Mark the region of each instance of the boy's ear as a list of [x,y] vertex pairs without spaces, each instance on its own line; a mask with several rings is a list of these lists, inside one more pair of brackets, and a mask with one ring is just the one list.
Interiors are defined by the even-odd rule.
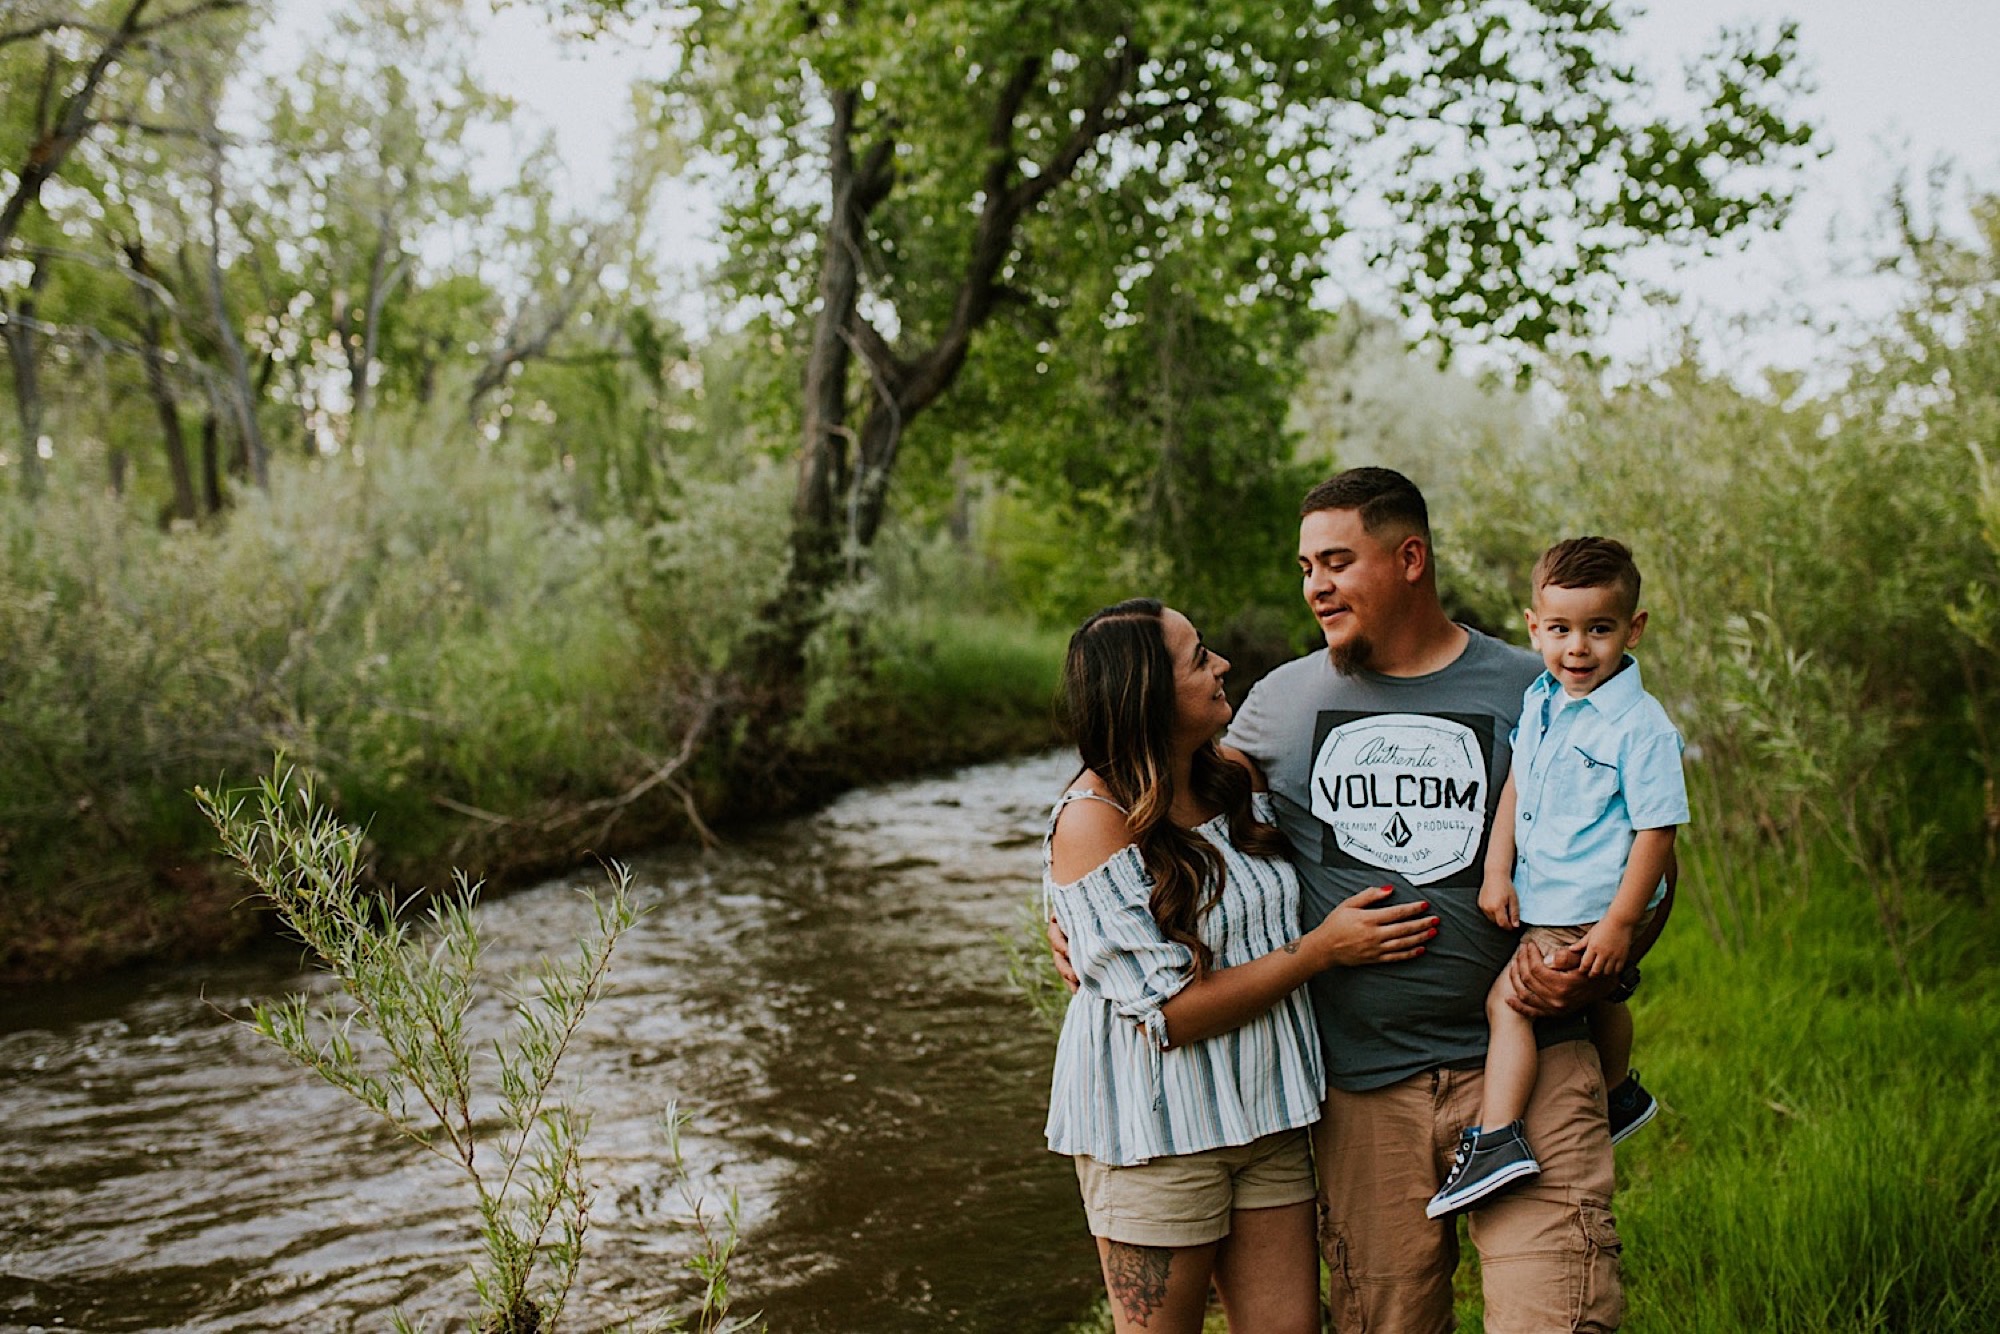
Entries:
[[1626,646],[1628,648],[1634,647],[1639,643],[1647,621],[1648,613],[1644,610],[1639,610],[1634,614]]

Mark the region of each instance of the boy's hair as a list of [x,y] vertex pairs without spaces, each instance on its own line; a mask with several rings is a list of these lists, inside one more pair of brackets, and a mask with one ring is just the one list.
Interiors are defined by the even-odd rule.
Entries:
[[1365,529],[1372,536],[1380,536],[1384,529],[1394,529],[1421,536],[1428,546],[1431,540],[1427,506],[1421,491],[1406,477],[1391,469],[1379,467],[1357,467],[1341,472],[1310,488],[1301,502],[1300,518],[1325,510],[1356,510]]
[[1564,588],[1615,588],[1619,593],[1625,614],[1629,616],[1637,609],[1641,586],[1641,576],[1629,548],[1619,541],[1601,536],[1581,536],[1559,542],[1547,549],[1536,561],[1531,577],[1531,587],[1536,597],[1545,586]]

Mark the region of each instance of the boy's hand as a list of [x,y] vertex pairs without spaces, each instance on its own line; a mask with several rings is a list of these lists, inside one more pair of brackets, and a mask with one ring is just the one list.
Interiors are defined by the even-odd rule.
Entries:
[[1485,878],[1478,900],[1479,909],[1496,925],[1506,929],[1517,929],[1520,925],[1518,897],[1510,876],[1503,874],[1489,875]]
[[1581,951],[1580,968],[1591,977],[1615,976],[1623,971],[1630,959],[1637,930],[1636,924],[1627,925],[1608,917],[1595,924],[1572,949]]

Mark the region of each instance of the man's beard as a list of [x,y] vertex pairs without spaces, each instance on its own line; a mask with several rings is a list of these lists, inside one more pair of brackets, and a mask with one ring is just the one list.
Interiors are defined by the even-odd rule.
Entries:
[[1374,651],[1372,642],[1364,636],[1354,636],[1337,646],[1330,646],[1329,651],[1333,666],[1340,675],[1349,676],[1369,667]]

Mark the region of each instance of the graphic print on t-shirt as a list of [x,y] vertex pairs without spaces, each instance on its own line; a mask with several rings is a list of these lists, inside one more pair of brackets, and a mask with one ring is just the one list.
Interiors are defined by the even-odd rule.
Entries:
[[1396,873],[1413,885],[1433,885],[1458,875],[1461,883],[1478,884],[1487,824],[1492,721],[1483,717],[1448,714],[1363,714],[1324,710],[1318,716],[1314,757],[1309,778],[1312,814],[1325,825],[1321,864],[1368,867]]

